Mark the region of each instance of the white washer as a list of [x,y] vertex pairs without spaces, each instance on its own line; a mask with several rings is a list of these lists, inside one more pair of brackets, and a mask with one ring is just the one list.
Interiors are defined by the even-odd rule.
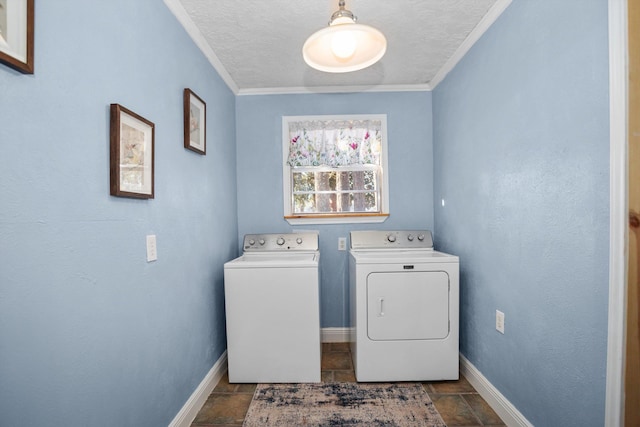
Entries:
[[243,255],[224,264],[225,298],[229,382],[234,383],[284,383],[319,382],[321,377],[321,345],[319,304],[318,235],[314,233],[295,233],[291,234],[253,234],[244,236]]
[[456,380],[459,376],[459,261],[457,256],[434,251],[431,233],[426,230],[405,231],[351,231],[350,270],[351,346],[356,379],[360,381],[417,381]]

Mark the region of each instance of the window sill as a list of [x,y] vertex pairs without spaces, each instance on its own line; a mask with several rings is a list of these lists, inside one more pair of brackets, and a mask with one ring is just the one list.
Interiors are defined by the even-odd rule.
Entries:
[[284,218],[289,224],[293,225],[316,224],[340,224],[363,223],[383,223],[389,216],[389,214],[382,214],[377,213],[373,214],[339,214],[297,215],[285,216]]

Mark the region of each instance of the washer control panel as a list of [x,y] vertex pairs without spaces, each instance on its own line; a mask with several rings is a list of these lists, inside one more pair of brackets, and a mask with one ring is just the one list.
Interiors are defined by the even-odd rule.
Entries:
[[351,249],[410,249],[414,248],[419,249],[433,249],[432,233],[428,230],[409,230],[391,231],[377,230],[375,231],[352,231],[350,235]]
[[284,233],[282,234],[248,234],[244,236],[243,249],[246,252],[265,252],[288,251],[317,251],[319,247],[318,242],[318,233]]

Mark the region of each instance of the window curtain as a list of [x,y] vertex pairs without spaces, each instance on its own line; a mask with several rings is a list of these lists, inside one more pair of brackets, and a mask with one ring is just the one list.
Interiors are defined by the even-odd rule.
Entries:
[[337,167],[355,165],[380,165],[381,137],[381,122],[377,120],[331,120],[329,121],[302,121],[289,123],[289,148],[288,165],[292,167],[319,166]]

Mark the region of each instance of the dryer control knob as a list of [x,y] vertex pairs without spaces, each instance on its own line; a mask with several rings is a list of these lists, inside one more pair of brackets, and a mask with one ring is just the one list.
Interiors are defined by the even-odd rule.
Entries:
[[252,247],[255,243],[255,240],[251,239],[250,238],[249,243]]
[[424,234],[420,234],[419,236],[418,234],[418,239],[419,241],[423,241],[425,237],[425,235]]
[[265,240],[261,238],[260,240],[259,238],[259,243],[260,245],[264,245],[265,244]]
[[396,241],[396,236],[391,234],[387,236],[387,240],[392,243]]
[[285,239],[281,237],[279,237],[276,242],[277,244],[277,245],[281,246],[285,243]]
[[301,244],[303,240],[301,239],[303,238],[298,237],[296,240],[297,244]]
[[409,241],[413,241],[414,240],[414,236],[411,234],[410,233],[407,237],[407,238]]

